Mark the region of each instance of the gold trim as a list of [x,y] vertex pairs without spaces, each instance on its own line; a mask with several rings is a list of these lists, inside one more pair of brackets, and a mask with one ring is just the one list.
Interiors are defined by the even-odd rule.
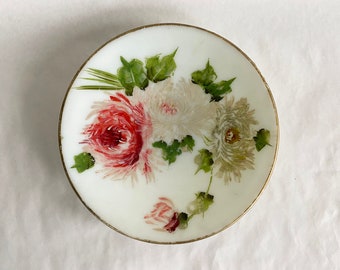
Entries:
[[[102,222],[109,227],[119,233],[133,239],[148,243],[169,245],[174,244],[180,244],[189,243],[204,239],[220,233],[233,225],[246,214],[255,203],[266,187],[273,172],[273,169],[277,159],[279,141],[280,137],[279,119],[278,117],[277,108],[271,91],[263,76],[256,65],[243,51],[230,41],[219,35],[203,28],[191,25],[178,23],[159,23],[157,24],[146,25],[129,30],[111,39],[100,47],[92,54],[88,58],[78,70],[70,84],[63,100],[59,116],[58,129],[58,136],[59,150],[64,170],[70,184],[76,194],[80,200],[89,211]],[[131,236],[117,229],[105,221],[100,217],[88,206],[86,204],[74,186],[67,171],[64,161],[61,140],[62,142],[61,132],[62,116],[64,108],[70,89],[80,72],[87,63],[95,54],[109,43],[127,34],[146,28],[156,27],[158,26],[177,26],[193,28],[209,33],[223,40],[240,52],[250,63],[256,70],[264,84],[270,97],[275,114],[277,135],[276,136],[276,144],[273,162],[264,184],[259,193],[253,201],[244,211],[241,215],[221,229],[215,232],[201,237],[185,241],[167,242],[152,241]]]

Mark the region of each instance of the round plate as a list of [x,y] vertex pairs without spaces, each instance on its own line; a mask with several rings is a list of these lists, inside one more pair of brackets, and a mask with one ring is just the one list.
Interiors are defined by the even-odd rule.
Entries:
[[70,86],[66,95],[61,113],[59,131],[59,144],[65,170],[72,186],[81,200],[91,212],[107,225],[123,234],[139,240],[156,243],[180,243],[198,240],[212,235],[228,227],[241,217],[255,201],[265,186],[270,176],[276,156],[278,141],[278,120],[275,105],[269,88],[253,62],[239,49],[229,41],[209,31],[193,26],[174,24],[159,24],[134,29],[111,40],[94,53],[79,70]]

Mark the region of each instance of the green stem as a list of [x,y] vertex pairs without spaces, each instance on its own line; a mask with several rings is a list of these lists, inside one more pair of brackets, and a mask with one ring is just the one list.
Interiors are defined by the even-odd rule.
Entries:
[[189,220],[196,214],[192,214],[188,217],[187,221],[189,222]]
[[[211,170],[211,173],[209,182],[208,187],[205,193],[205,195],[208,195],[212,182],[213,178],[213,170]],[[189,216],[188,217],[187,222],[189,222],[191,218],[192,218],[197,214],[192,213],[194,214],[192,214]],[[204,212],[202,213],[203,215],[204,218]]]
[[209,184],[207,189],[206,194],[208,194],[210,189],[213,177],[213,170],[211,170],[211,174]]

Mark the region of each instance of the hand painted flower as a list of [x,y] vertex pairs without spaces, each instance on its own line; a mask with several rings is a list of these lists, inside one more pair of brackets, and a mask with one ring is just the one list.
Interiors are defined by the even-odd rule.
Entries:
[[133,96],[139,100],[142,100],[146,105],[147,110],[150,115],[153,127],[153,141],[162,140],[170,144],[175,139],[181,140],[187,135],[205,136],[207,130],[211,130],[214,126],[214,119],[216,111],[216,106],[214,102],[210,103],[210,95],[205,94],[201,87],[189,81],[180,80],[175,86],[171,78],[157,83],[152,83],[143,91],[138,88],[134,88]]
[[142,103],[132,104],[128,98],[120,92],[114,96],[110,96],[110,100],[95,103],[93,112],[88,116],[96,115],[95,122],[85,128],[84,133],[87,137],[83,142],[87,145],[87,149],[95,156],[96,160],[100,160],[104,165],[105,176],[120,179],[124,179],[130,175],[134,181],[136,178],[136,171],[138,170],[145,175],[148,181],[152,175],[152,167],[150,163],[150,156],[153,150],[148,147],[147,141],[149,140],[152,130],[151,119],[144,109]]
[[225,182],[229,182],[233,179],[239,182],[240,180],[242,170],[253,169],[254,165],[254,152],[255,146],[251,129],[251,125],[256,125],[257,121],[253,118],[254,110],[249,109],[249,105],[246,98],[242,98],[235,103],[233,97],[229,99],[226,97],[221,102],[220,106],[217,110],[216,126],[213,130],[212,135],[207,141],[208,144],[213,155],[214,165],[214,171],[217,177],[223,178]]
[[174,206],[173,202],[169,199],[164,197],[160,197],[158,202],[154,205],[154,208],[148,215],[144,216],[145,221],[148,225],[149,224],[157,226],[153,229],[155,230],[162,231],[174,232],[180,224],[179,217],[179,213],[174,210]]

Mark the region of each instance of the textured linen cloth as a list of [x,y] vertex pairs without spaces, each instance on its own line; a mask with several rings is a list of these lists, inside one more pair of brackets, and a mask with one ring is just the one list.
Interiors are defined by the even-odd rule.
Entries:
[[[123,1],[114,0],[100,1],[81,0],[41,1],[0,0],[0,80],[1,86],[0,111],[0,174],[0,269],[196,269],[340,269],[340,184],[340,73],[340,2],[336,0],[238,1],[223,0]],[[62,169],[57,142],[58,116],[62,101],[69,84],[79,67],[96,49],[112,37],[137,26],[161,22],[175,22],[196,25],[218,33],[236,44],[255,62],[270,86],[278,108],[281,136],[278,159],[270,182],[257,202],[246,215],[230,228],[212,237],[193,243],[167,246],[144,243],[121,235],[101,223],[84,207],[73,191]]]

